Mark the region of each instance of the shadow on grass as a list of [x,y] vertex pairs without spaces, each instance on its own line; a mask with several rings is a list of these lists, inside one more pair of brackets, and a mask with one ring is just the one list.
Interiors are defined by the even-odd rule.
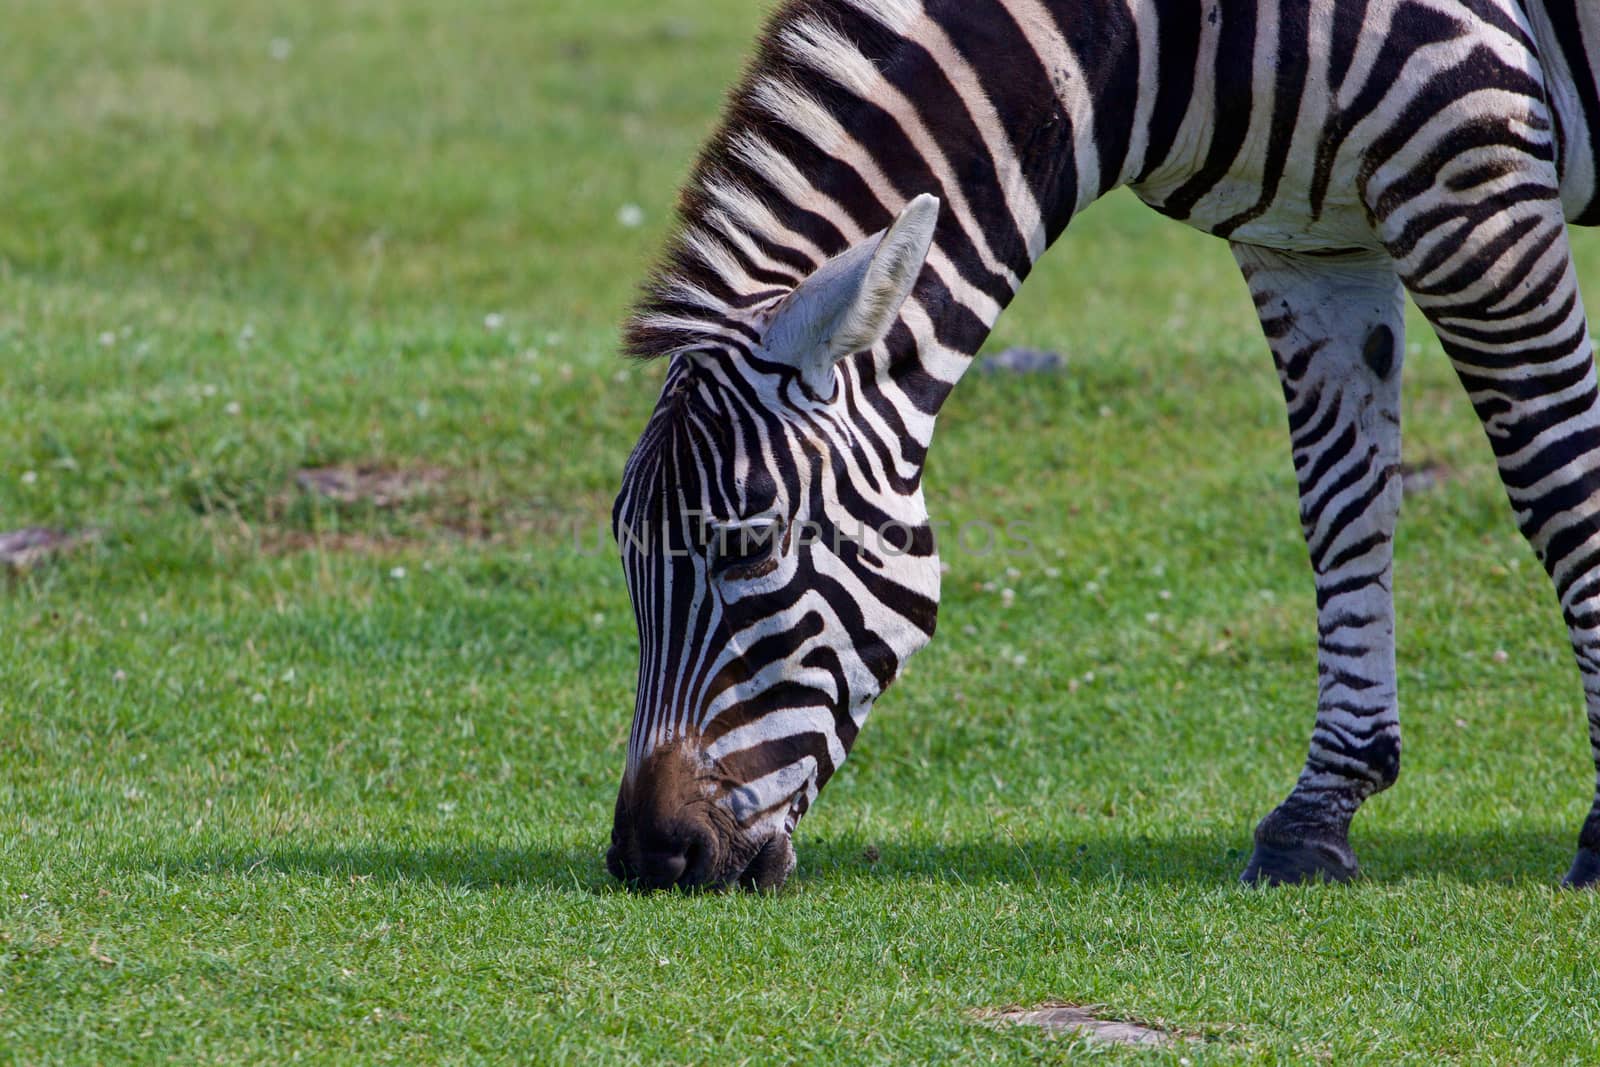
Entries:
[[[1249,829],[1245,828],[1166,837],[1101,835],[1043,840],[997,838],[949,843],[868,839],[852,836],[796,841],[801,863],[794,883],[803,886],[862,879],[978,885],[1034,883],[1044,885],[1125,883],[1217,887],[1234,884],[1248,857]],[[264,848],[205,851],[157,858],[152,865],[167,876],[213,876],[247,878],[278,875],[433,884],[470,888],[542,886],[605,894],[623,891],[604,869],[600,848],[514,848],[472,845],[396,847],[370,845],[339,847],[282,843]],[[1466,884],[1554,884],[1565,870],[1575,844],[1564,833],[1533,827],[1506,827],[1458,834],[1381,829],[1353,836],[1368,882],[1383,884],[1434,878]]]

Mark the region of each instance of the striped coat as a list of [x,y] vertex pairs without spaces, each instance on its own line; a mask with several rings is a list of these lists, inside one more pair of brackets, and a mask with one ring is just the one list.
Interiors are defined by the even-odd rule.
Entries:
[[[630,352],[671,361],[660,401],[625,471],[614,519],[640,635],[639,693],[608,860],[614,873],[647,885],[779,884],[794,866],[793,828],[849,750],[873,703],[935,629],[940,569],[920,479],[940,407],[1035,262],[1086,204],[1122,185],[1160,212],[1231,242],[1282,379],[1318,607],[1319,703],[1307,762],[1290,796],[1261,822],[1246,879],[1273,882],[1355,875],[1347,828],[1361,802],[1395,781],[1401,761],[1390,570],[1399,496],[1399,389],[1407,292],[1441,338],[1488,435],[1520,526],[1554,580],[1578,659],[1600,777],[1600,423],[1591,343],[1569,253],[1565,225],[1600,222],[1600,5],[1567,0],[796,0],[780,9],[683,192],[682,223],[627,328]],[[1600,881],[1600,798],[1567,880]]]

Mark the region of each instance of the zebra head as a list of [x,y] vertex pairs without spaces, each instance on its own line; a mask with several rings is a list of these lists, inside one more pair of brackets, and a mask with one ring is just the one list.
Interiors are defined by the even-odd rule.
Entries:
[[940,203],[926,194],[912,201],[889,228],[827,261],[791,290],[772,296],[732,325],[673,354],[659,402],[627,465],[612,519],[638,628],[640,651],[636,705],[607,863],[613,875],[644,887],[779,886],[796,865],[790,838],[797,823],[848,752],[873,703],[934,630],[940,571],[917,473],[907,471],[875,389],[871,355],[893,328],[928,256]]

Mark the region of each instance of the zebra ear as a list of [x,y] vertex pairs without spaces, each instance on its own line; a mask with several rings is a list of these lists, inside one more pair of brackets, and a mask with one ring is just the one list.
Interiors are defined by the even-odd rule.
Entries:
[[922,194],[911,200],[888,229],[865,240],[823,264],[792,291],[776,309],[762,342],[769,357],[796,367],[811,390],[824,397],[833,393],[833,366],[838,360],[878,344],[893,326],[927,259],[939,216],[940,200],[931,194]]

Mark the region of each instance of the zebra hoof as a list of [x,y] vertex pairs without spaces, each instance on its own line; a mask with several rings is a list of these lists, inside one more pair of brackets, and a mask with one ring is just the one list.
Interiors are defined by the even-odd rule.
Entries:
[[1312,882],[1346,883],[1359,876],[1359,864],[1343,833],[1333,832],[1328,828],[1285,825],[1288,821],[1279,810],[1267,816],[1256,830],[1254,852],[1240,880],[1245,884],[1274,886]]
[[1567,888],[1580,889],[1600,887],[1600,851],[1581,846],[1571,868],[1561,884]]
[[1338,849],[1318,843],[1287,847],[1282,847],[1258,843],[1241,879],[1244,884],[1275,886],[1313,882],[1346,883],[1359,876],[1359,868],[1349,848]]

